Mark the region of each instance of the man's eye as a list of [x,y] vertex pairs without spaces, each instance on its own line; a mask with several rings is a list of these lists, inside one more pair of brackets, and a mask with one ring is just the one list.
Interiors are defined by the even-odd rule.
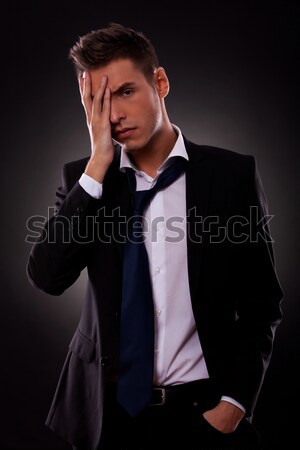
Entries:
[[123,91],[123,96],[130,96],[133,92],[133,90],[131,89],[125,89],[127,90]]

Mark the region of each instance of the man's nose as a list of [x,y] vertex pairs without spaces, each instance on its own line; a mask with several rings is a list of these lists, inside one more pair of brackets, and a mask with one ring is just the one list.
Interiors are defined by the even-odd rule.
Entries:
[[125,119],[126,117],[126,115],[124,111],[119,107],[117,103],[112,101],[111,104],[110,119],[111,123],[115,124],[119,123],[121,119]]

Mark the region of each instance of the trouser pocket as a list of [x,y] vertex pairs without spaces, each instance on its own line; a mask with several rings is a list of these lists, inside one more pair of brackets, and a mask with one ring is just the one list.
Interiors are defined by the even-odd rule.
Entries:
[[249,421],[245,419],[242,420],[234,432],[230,433],[224,433],[218,430],[209,423],[203,416],[201,412],[194,411],[193,424],[192,422],[193,446],[192,448],[204,450],[261,450],[260,440],[257,431]]

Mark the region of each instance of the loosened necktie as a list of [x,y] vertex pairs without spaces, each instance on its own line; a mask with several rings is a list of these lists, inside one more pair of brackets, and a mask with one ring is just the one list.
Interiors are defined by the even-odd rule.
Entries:
[[147,251],[144,243],[143,228],[143,213],[156,193],[173,183],[184,171],[186,160],[181,157],[174,157],[174,161],[160,174],[155,185],[150,190],[136,191],[136,179],[133,169],[127,169],[128,181],[133,197],[133,214],[128,224],[128,233],[124,251],[120,333],[120,348],[118,374],[117,395],[118,401],[131,416],[136,416],[150,401],[152,392],[154,355],[154,312],[151,281]]

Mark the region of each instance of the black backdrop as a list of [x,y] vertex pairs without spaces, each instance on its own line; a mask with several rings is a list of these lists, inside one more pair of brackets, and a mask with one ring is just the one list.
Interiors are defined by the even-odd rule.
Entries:
[[278,274],[285,292],[284,319],[277,332],[273,356],[256,409],[255,423],[261,434],[265,449],[288,448],[297,421],[291,408],[298,403],[299,357],[299,278],[298,205],[299,201],[298,106],[299,8],[292,2],[205,2],[133,2],[129,0],[110,2],[96,1],[68,2],[42,1],[10,2],[2,16],[2,111],[1,192],[2,196],[1,235],[1,414],[0,447],[15,449],[66,449],[71,448],[46,428],[44,423],[68,346],[80,314],[86,279],[86,273],[61,297],[52,297],[34,289],[26,278],[25,268],[31,244],[26,242],[28,217],[36,215],[46,216],[53,204],[63,162],[89,155],[89,139],[72,66],[67,59],[68,50],[79,36],[113,21],[122,23],[144,32],[157,48],[160,64],[166,69],[171,85],[167,105],[171,121],[181,127],[185,135],[195,142],[219,146],[256,156],[273,219],[271,224],[276,256]]

